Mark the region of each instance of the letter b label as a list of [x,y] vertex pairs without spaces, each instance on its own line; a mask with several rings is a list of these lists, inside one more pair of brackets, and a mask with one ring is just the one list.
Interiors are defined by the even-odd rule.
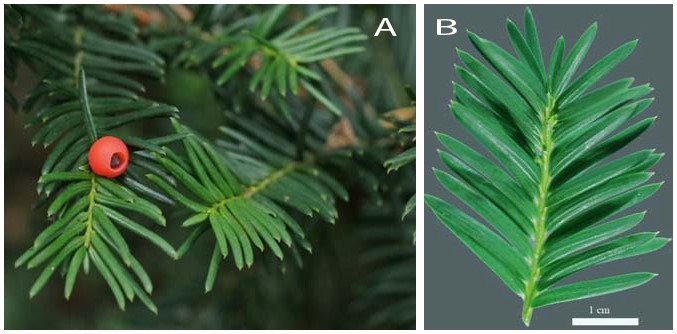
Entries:
[[437,34],[438,36],[445,35],[451,35],[456,34],[457,30],[455,26],[456,25],[456,21],[451,19],[437,19]]

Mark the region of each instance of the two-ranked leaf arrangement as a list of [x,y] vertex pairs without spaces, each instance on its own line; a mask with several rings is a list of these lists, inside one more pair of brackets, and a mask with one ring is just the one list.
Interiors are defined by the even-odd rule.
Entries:
[[[153,313],[158,310],[149,297],[153,287],[145,270],[132,254],[119,229],[121,227],[145,238],[176,259],[176,250],[156,233],[128,216],[134,212],[164,227],[166,223],[160,207],[145,198],[171,203],[167,197],[144,185],[143,174],[145,170],[159,168],[157,163],[142,156],[142,152],[159,151],[161,146],[182,138],[177,135],[147,139],[127,135],[117,131],[128,124],[152,118],[177,116],[178,110],[174,107],[139,98],[137,94],[145,90],[143,85],[130,78],[130,74],[142,74],[157,78],[162,77],[164,61],[158,56],[130,42],[130,36],[134,36],[136,27],[129,22],[111,17],[104,19],[89,11],[84,11],[84,22],[98,22],[102,20],[116,20],[117,25],[101,25],[115,28],[116,38],[103,37],[107,30],[93,30],[80,26],[63,24],[68,16],[46,7],[20,6],[5,9],[17,13],[24,21],[20,23],[33,29],[11,43],[10,52],[33,67],[45,64],[52,71],[29,95],[22,107],[27,113],[37,109],[28,125],[41,127],[33,137],[33,144],[43,143],[45,147],[54,145],[43,166],[38,188],[40,204],[52,199],[46,213],[55,221],[37,236],[33,244],[14,264],[31,268],[46,264],[30,291],[31,297],[38,293],[60,265],[65,276],[65,298],[70,297],[79,271],[89,272],[91,262],[110,286],[120,308],[125,308],[125,297],[131,301],[136,295]],[[105,135],[116,135],[138,150],[124,177],[112,180],[97,176],[86,169],[88,147],[98,138]]]
[[[262,160],[257,165],[250,165],[246,167],[253,180],[251,184],[244,184],[227,165],[227,160],[211,145],[190,132],[183,142],[188,161],[182,160],[178,154],[154,154],[158,162],[168,170],[175,179],[191,193],[190,197],[175,190],[174,186],[157,175],[147,175],[151,180],[178,202],[194,213],[182,223],[182,227],[196,227],[178,251],[178,256],[183,256],[205,231],[211,230],[216,240],[205,285],[205,291],[210,291],[213,287],[220,262],[231,253],[238,268],[251,267],[254,260],[253,246],[262,251],[268,247],[281,261],[284,256],[280,243],[292,248],[292,239],[308,251],[311,247],[298,223],[280,205],[290,206],[309,216],[316,212],[325,220],[333,223],[338,214],[334,204],[334,194],[340,194],[344,200],[348,199],[347,191],[332,177],[307,164],[280,156],[243,136],[238,138],[253,150],[261,153]],[[178,133],[186,133],[190,130],[174,121]],[[237,133],[227,128],[222,131],[237,137]],[[164,148],[165,152],[169,152],[170,148]]]
[[[225,126],[220,129],[228,138],[215,145],[180,123],[177,108],[142,97],[146,90],[140,79],[163,79],[165,60],[148,47],[132,17],[107,13],[92,7],[61,7],[18,5],[5,7],[6,28],[6,72],[10,80],[16,79],[15,68],[20,61],[38,74],[47,73],[39,85],[30,92],[20,108],[33,116],[28,125],[40,127],[32,141],[53,147],[44,164],[38,186],[39,204],[49,204],[47,212],[53,222],[36,238],[33,244],[16,262],[16,266],[45,266],[29,293],[31,297],[38,293],[54,273],[60,271],[65,278],[65,297],[70,298],[78,274],[94,266],[109,286],[120,308],[137,297],[154,313],[157,309],[150,297],[153,290],[151,279],[133,253],[124,232],[131,232],[145,239],[174,259],[184,256],[207,230],[214,238],[213,252],[206,275],[205,291],[213,289],[220,262],[229,255],[239,269],[253,265],[255,249],[269,250],[281,260],[287,250],[298,260],[298,247],[311,251],[311,246],[295,216],[295,211],[333,223],[338,215],[334,197],[348,200],[348,192],[335,178],[315,163],[319,156],[305,152],[322,146],[328,126],[318,132],[307,111],[306,124],[291,118],[287,119],[301,135],[298,144],[279,137],[272,131],[261,131],[244,117],[235,121],[241,130]],[[310,83],[320,77],[310,66],[322,60],[361,51],[360,47],[344,48],[347,44],[363,40],[364,36],[352,27],[342,31],[339,39],[327,28],[304,34],[311,25],[336,11],[332,8],[320,10],[285,30],[270,41],[264,39],[275,31],[287,6],[275,6],[268,12],[243,22],[238,28],[250,27],[252,32],[222,36],[214,40],[217,46],[204,54],[205,44],[198,43],[179,54],[179,58],[197,53],[217,67],[230,62],[218,83],[223,83],[243,66],[243,62],[261,56],[261,65],[254,71],[251,87],[261,87],[264,98],[275,83],[281,96],[289,89],[296,94],[298,85],[305,87],[310,97],[339,114],[339,108]],[[105,134],[121,138],[130,148],[130,165],[121,177],[110,179],[94,175],[86,164],[88,147]],[[182,225],[193,230],[177,250],[144,221],[163,226],[167,224],[162,204],[177,205],[191,212]],[[176,133],[153,138],[131,136],[125,127],[152,118],[169,119]],[[349,159],[334,157],[353,153],[349,148],[325,153],[329,165],[339,166]],[[364,184],[376,191],[379,182],[357,170],[356,174],[364,176]],[[11,105],[19,106],[7,89],[5,97]],[[178,36],[181,43],[189,38]]]
[[645,184],[653,174],[647,171],[664,156],[650,149],[640,150],[606,162],[602,162],[638,137],[653,124],[655,117],[642,119],[622,129],[623,125],[642,113],[654,99],[644,98],[652,89],[647,85],[632,86],[632,78],[620,79],[595,89],[591,88],[633,52],[638,41],[628,42],[609,53],[574,79],[595,37],[597,24],[590,26],[566,55],[564,37],[557,39],[546,70],[533,15],[527,8],[524,23],[524,34],[508,19],[507,30],[517,58],[494,43],[469,32],[469,39],[494,70],[467,52],[458,50],[462,65],[455,68],[465,86],[454,83],[454,97],[450,107],[455,118],[491,154],[490,158],[448,135],[436,134],[445,151],[439,151],[440,158],[453,174],[435,168],[434,173],[442,185],[482,219],[483,223],[437,197],[426,195],[426,203],[443,223],[498,276],[505,285],[523,300],[522,319],[529,326],[534,308],[613,293],[643,285],[657,274],[637,272],[566,284],[556,284],[561,280],[590,267],[655,251],[666,245],[671,239],[658,237],[654,231],[621,235],[637,226],[644,219],[645,212],[626,214],[622,212],[654,194],[663,183]]
[[337,11],[337,7],[329,7],[319,10],[273,36],[275,27],[282,19],[290,5],[279,5],[262,17],[252,16],[247,19],[258,19],[258,23],[250,30],[246,30],[234,36],[207,38],[202,36],[194,41],[199,46],[182,53],[177,58],[177,62],[186,66],[198,64],[211,60],[211,67],[221,72],[216,81],[219,86],[231,80],[238,73],[250,65],[254,70],[248,85],[249,90],[253,92],[260,88],[260,97],[265,100],[275,88],[279,95],[284,97],[288,91],[295,95],[299,95],[299,87],[303,87],[308,93],[337,115],[341,115],[341,109],[317,87],[324,78],[311,66],[324,60],[364,51],[364,47],[356,44],[367,39],[366,35],[362,34],[358,28],[352,27],[339,28],[329,27],[306,32],[312,26]]

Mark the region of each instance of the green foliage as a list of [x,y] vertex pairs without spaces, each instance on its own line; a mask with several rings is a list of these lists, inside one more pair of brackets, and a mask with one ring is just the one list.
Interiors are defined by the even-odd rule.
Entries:
[[[68,22],[71,16],[48,7],[11,6],[24,20],[10,46],[13,52],[36,71],[47,71],[47,76],[30,93],[23,106],[24,111],[33,112],[28,126],[41,126],[33,138],[33,144],[54,145],[43,166],[38,191],[44,201],[51,201],[47,213],[55,221],[37,237],[33,245],[16,261],[15,266],[26,264],[29,269],[45,263],[44,269],[29,292],[31,297],[38,293],[59,265],[68,268],[66,274],[65,297],[70,298],[80,267],[88,268],[91,261],[108,284],[120,308],[125,309],[125,297],[131,302],[136,295],[153,313],[158,310],[149,297],[153,285],[140,263],[134,257],[118,227],[123,228],[146,239],[172,257],[177,258],[176,251],[156,233],[129,216],[133,212],[163,227],[166,223],[161,209],[144,197],[162,201],[168,199],[143,184],[142,173],[147,169],[157,168],[157,164],[139,157],[133,159],[126,176],[117,180],[109,180],[90,173],[87,163],[87,153],[91,144],[99,137],[105,135],[117,136],[139,152],[158,150],[161,144],[177,140],[176,136],[145,139],[124,134],[123,129],[128,124],[152,118],[177,116],[178,110],[174,107],[139,98],[137,94],[144,91],[144,86],[131,78],[130,73],[160,78],[164,61],[158,56],[134,42],[137,30],[128,20],[111,16],[105,17],[129,33],[119,37],[104,37],[106,26],[85,27]],[[87,8],[82,13],[85,23],[105,18],[94,18]],[[133,277],[129,270],[138,278],[138,283]]]
[[[317,86],[324,78],[311,66],[321,61],[364,51],[364,47],[355,44],[368,38],[357,28],[343,28],[329,27],[315,30],[315,25],[338,10],[334,7],[329,7],[316,11],[298,22],[280,31],[280,26],[284,26],[283,17],[290,5],[277,5],[263,15],[257,14],[235,23],[223,31],[214,32],[206,37],[202,35],[191,39],[197,46],[188,48],[176,58],[175,65],[191,66],[204,63],[219,71],[216,81],[217,85],[223,85],[248,66],[252,74],[247,88],[254,93],[258,88],[260,97],[265,100],[275,90],[283,98],[289,90],[295,95],[299,95],[299,87],[303,87],[305,91],[326,106],[328,110],[339,116],[342,112],[339,107],[326,96]],[[240,34],[228,34],[236,29],[241,30]],[[167,45],[167,40],[163,40],[159,45]]]
[[326,105],[329,110],[340,116],[341,112],[337,106],[331,103],[310,81],[321,81],[322,77],[307,65],[327,59],[363,51],[363,47],[354,46],[350,44],[367,39],[365,35],[361,34],[357,28],[345,28],[337,29],[333,27],[319,30],[304,34],[299,33],[324,17],[336,12],[336,8],[329,7],[312,14],[274,37],[269,37],[275,25],[286,10],[287,5],[278,5],[255,26],[253,31],[245,33],[246,37],[236,39],[227,53],[215,59],[211,66],[216,67],[228,64],[222,75],[218,79],[217,83],[222,84],[227,81],[240,69],[244,66],[252,55],[260,56],[260,67],[250,81],[249,89],[253,91],[261,87],[260,95],[264,99],[268,96],[273,85],[277,86],[279,92],[283,97],[289,89],[293,94],[298,94],[299,85],[305,88],[307,92]]
[[[384,162],[384,167],[387,167],[388,172],[395,171],[404,166],[410,163],[415,161],[416,153],[415,146],[406,150],[391,158]],[[401,128],[397,133],[408,133],[415,132],[415,125],[411,125]],[[412,139],[412,143],[413,141],[416,139]]]
[[[400,192],[410,193],[414,183],[396,182],[385,174],[381,164],[391,152],[392,139],[378,124],[378,117],[365,111],[373,107],[354,91],[346,92],[315,65],[343,54],[346,46],[351,54],[362,50],[354,45],[365,38],[356,28],[345,28],[345,39],[326,39],[332,27],[318,28],[320,20],[336,12],[337,8],[294,7],[311,11],[307,17],[288,24],[286,6],[187,5],[194,16],[188,23],[167,5],[138,7],[161,12],[164,21],[143,28],[130,13],[112,13],[102,6],[38,5],[5,5],[6,78],[14,82],[18,65],[25,65],[42,80],[24,99],[17,99],[6,89],[6,101],[26,112],[27,125],[38,129],[32,141],[51,149],[42,169],[37,207],[46,206],[49,224],[15,264],[30,267],[45,266],[30,292],[32,298],[58,269],[65,282],[64,295],[70,298],[80,272],[88,273],[93,266],[105,281],[121,310],[136,297],[155,314],[159,310],[150,297],[154,286],[141,261],[139,245],[154,245],[172,259],[181,259],[204,242],[207,248],[204,291],[217,290],[223,277],[246,277],[257,255],[257,266],[298,275],[314,244],[326,245],[329,224],[305,224],[315,220],[336,223],[340,211],[336,198],[346,201],[351,190],[368,199],[354,204],[354,211],[375,207],[379,217],[402,211]],[[205,78],[220,107],[225,109],[226,122],[209,125],[222,133],[215,141],[179,122],[178,108],[163,101],[156,91],[166,78],[164,73],[184,67]],[[130,166],[122,176],[111,180],[91,174],[86,160],[90,143],[105,134],[121,138],[130,148]],[[261,64],[233,74],[260,80],[251,92],[241,81],[232,79],[218,86],[219,77],[232,66],[232,59],[213,69],[212,64],[228,52],[251,52],[246,61],[262,60]],[[348,145],[328,146],[340,110],[349,110],[341,118],[356,134]],[[183,241],[177,249],[164,239],[170,233],[161,227],[178,225]],[[237,270],[221,276],[223,258],[232,259]],[[182,107],[181,118],[202,117],[201,111]],[[175,263],[176,267],[187,266],[185,261]],[[294,86],[305,87],[306,94]]]
[[[17,72],[16,67],[18,60],[17,55],[10,46],[11,45],[10,41],[12,36],[7,33],[9,27],[19,27],[24,23],[21,16],[12,6],[5,6],[4,9],[5,31],[4,54],[5,59],[4,66],[5,79],[9,80],[10,82],[14,82],[17,77]],[[14,111],[18,111],[19,107],[19,103],[8,88],[6,86],[4,90],[5,103]]]
[[[399,170],[402,167],[411,163],[415,161],[416,155],[416,148],[417,147],[413,146],[400,153],[384,162],[384,167],[386,167],[388,173]],[[405,206],[404,212],[402,214],[402,220],[415,208],[415,194],[410,197]],[[409,125],[401,128],[398,132],[398,134],[415,132],[415,125]],[[415,140],[415,136],[411,141],[414,142]]]
[[415,285],[416,280],[415,249],[410,236],[415,225],[411,224],[404,230],[392,229],[389,223],[365,228],[359,232],[358,238],[363,244],[372,246],[362,256],[361,261],[365,267],[376,268],[360,286],[360,297],[352,306],[356,313],[366,313],[366,324],[368,328],[381,329],[394,327],[405,329],[415,329],[416,292]]
[[[365,252],[361,262],[365,267],[378,268],[367,277],[361,288],[362,295],[353,306],[357,312],[367,313],[366,323],[369,328],[381,329],[394,327],[405,329],[415,329],[416,291],[415,240],[415,219],[404,222],[404,229],[394,229],[388,224],[365,228],[360,231],[359,239],[364,243],[372,246]],[[389,174],[393,171],[398,171],[406,166],[412,167],[411,163],[415,161],[415,145],[386,160],[383,164]],[[386,121],[401,125],[394,136],[400,137],[399,143],[405,146],[415,144],[415,125],[408,122],[402,122],[393,117],[386,117]],[[407,216],[415,207],[415,192],[407,201],[401,214],[401,220],[405,220]],[[411,105],[415,107],[415,95],[411,87],[407,87],[407,93],[412,101]]]
[[[229,133],[250,148],[258,152],[273,165],[267,165],[263,162],[248,161],[247,171],[247,177],[237,177],[214,147],[208,142],[191,133],[184,127],[175,122],[178,133],[190,133],[183,141],[184,147],[188,160],[182,159],[179,154],[156,155],[157,160],[191,194],[190,198],[183,193],[177,192],[172,185],[155,175],[149,175],[149,178],[179,203],[192,211],[191,216],[183,222],[182,226],[195,228],[193,233],[180,248],[180,255],[188,251],[205,230],[211,230],[215,237],[214,255],[210,263],[205,290],[210,292],[214,283],[213,279],[219,265],[217,253],[224,259],[231,253],[238,269],[252,266],[254,259],[254,246],[263,252],[268,247],[281,261],[284,257],[281,244],[291,247],[293,240],[307,250],[312,250],[298,222],[279,205],[291,207],[309,216],[316,212],[325,220],[333,223],[338,215],[334,203],[334,191],[347,197],[347,191],[329,175],[323,174],[321,178],[316,177],[322,172],[305,163],[283,158],[230,129],[224,128],[224,132]],[[248,180],[249,184],[243,184],[240,179]]]
[[574,80],[574,75],[582,63],[595,35],[596,23],[586,30],[564,59],[564,40],[561,36],[555,45],[546,73],[532,12],[526,9],[524,35],[510,20],[506,25],[517,59],[494,43],[468,31],[468,36],[479,52],[504,79],[499,78],[490,68],[465,51],[457,51],[464,66],[457,66],[456,71],[468,88],[455,83],[451,111],[464,128],[474,136],[497,162],[452,137],[442,134],[436,134],[445,151],[440,151],[440,158],[454,175],[435,169],[435,174],[441,184],[480,217],[485,224],[437,197],[426,195],[426,203],[440,220],[497,275],[506,286],[523,300],[522,320],[528,327],[534,308],[622,291],[644,284],[656,275],[649,273],[633,273],[562,285],[556,283],[580,271],[599,265],[655,251],[666,245],[670,240],[649,231],[620,236],[640,223],[645,213],[631,214],[609,220],[657,192],[662,183],[645,184],[653,174],[647,171],[664,156],[649,150],[641,150],[602,164],[603,160],[622,149],[650,127],[656,118],[645,118],[615,133],[621,126],[637,116],[651,104],[652,98],[642,98],[652,90],[648,85],[631,87],[632,79],[622,79],[593,90],[589,89],[627,57],[635,47],[636,41],[626,43],[599,60]]
[[[405,166],[415,161],[416,155],[416,147],[412,146],[384,162],[384,167],[387,168],[387,172],[396,171]],[[415,136],[416,128],[415,124],[405,124],[398,130],[397,134],[404,137],[404,141],[410,141],[410,144],[414,144],[416,138]],[[408,200],[401,218],[404,219],[415,207],[415,194]],[[412,100],[412,105],[415,105],[415,95],[412,89],[409,86],[408,90],[408,94]],[[414,135],[409,139],[410,134]]]

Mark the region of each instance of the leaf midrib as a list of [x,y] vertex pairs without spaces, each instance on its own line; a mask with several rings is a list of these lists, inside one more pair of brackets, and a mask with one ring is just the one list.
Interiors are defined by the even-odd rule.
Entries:
[[93,232],[93,226],[94,218],[93,216],[95,204],[96,186],[96,178],[92,172],[90,181],[91,183],[91,187],[90,191],[88,195],[88,202],[87,219],[85,222],[86,227],[86,231],[84,235],[84,247],[89,249],[91,239]]
[[536,159],[539,166],[540,176],[538,187],[538,196],[536,200],[536,204],[538,215],[534,224],[534,244],[529,266],[529,276],[525,286],[524,302],[522,316],[524,323],[528,326],[530,322],[533,310],[532,305],[538,294],[538,284],[541,274],[540,260],[543,254],[547,236],[546,226],[548,213],[548,199],[552,177],[550,170],[551,157],[554,146],[554,129],[557,123],[557,115],[555,111],[555,99],[548,93],[548,104],[544,108],[541,124],[538,152],[540,152],[540,156]]
[[206,211],[205,213],[209,215],[216,212],[223,207],[228,203],[236,200],[245,198],[249,198],[255,195],[263,190],[269,185],[273,183],[292,171],[296,168],[297,164],[296,162],[291,162],[280,169],[274,172],[262,179],[254,185],[248,187],[245,192],[239,195],[231,197],[226,198],[215,204]]

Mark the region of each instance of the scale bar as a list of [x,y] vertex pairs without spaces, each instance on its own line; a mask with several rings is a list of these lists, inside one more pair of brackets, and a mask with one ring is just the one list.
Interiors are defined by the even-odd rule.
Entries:
[[639,326],[639,318],[572,318],[572,326]]

